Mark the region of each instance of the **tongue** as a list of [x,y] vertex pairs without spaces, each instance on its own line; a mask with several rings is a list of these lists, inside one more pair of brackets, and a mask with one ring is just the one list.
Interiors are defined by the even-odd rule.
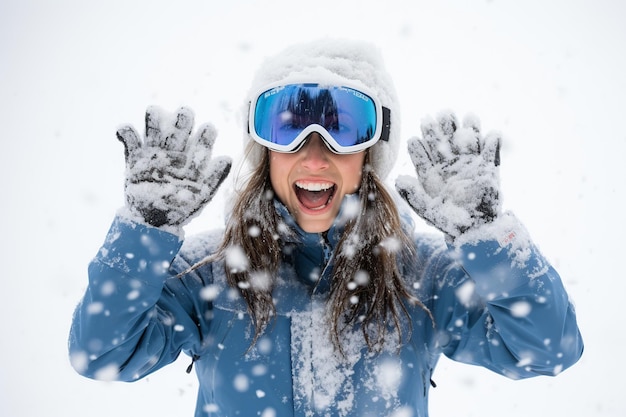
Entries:
[[326,190],[320,191],[310,191],[302,189],[297,189],[297,195],[300,202],[303,206],[311,210],[320,209],[324,207],[328,203],[333,192],[332,188]]

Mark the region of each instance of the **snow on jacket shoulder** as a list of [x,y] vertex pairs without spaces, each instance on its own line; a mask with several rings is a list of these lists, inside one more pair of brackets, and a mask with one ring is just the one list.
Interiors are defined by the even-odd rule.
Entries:
[[400,348],[373,355],[363,348],[361,331],[346,335],[345,356],[337,355],[329,341],[324,316],[324,295],[315,293],[310,278],[300,276],[309,266],[328,258],[336,243],[329,232],[330,240],[325,242],[316,235],[303,234],[299,253],[281,266],[278,286],[274,294],[278,316],[252,348],[253,330],[240,294],[226,285],[221,262],[210,263],[179,278],[175,276],[213,251],[221,239],[221,232],[188,239],[184,245],[174,236],[150,227],[130,223],[118,218],[113,224],[105,242],[89,268],[89,286],[75,314],[70,335],[70,355],[77,372],[95,379],[134,381],[175,360],[182,351],[193,358],[199,384],[196,416],[262,415],[268,410],[279,416],[387,416],[403,410],[407,415],[427,416],[430,379],[440,353],[459,361],[483,366],[512,378],[557,374],[578,360],[583,348],[573,309],[558,275],[531,244],[524,248],[522,263],[519,251],[508,250],[496,241],[471,241],[457,249],[448,249],[442,241],[417,236],[418,255],[414,265],[405,265],[410,283],[435,320],[423,308],[411,308],[412,338]]

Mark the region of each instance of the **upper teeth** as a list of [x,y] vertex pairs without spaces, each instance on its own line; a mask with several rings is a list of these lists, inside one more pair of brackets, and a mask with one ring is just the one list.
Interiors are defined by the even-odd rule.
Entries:
[[296,184],[297,187],[310,191],[319,191],[326,190],[331,188],[335,185],[334,184],[329,182],[313,182],[297,181]]

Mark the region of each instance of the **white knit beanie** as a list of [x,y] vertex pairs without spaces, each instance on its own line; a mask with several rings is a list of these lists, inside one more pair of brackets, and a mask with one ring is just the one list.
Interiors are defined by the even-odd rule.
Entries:
[[[370,150],[370,161],[374,170],[381,179],[385,178],[392,169],[397,157],[400,139],[400,112],[395,88],[392,80],[385,68],[382,56],[376,46],[363,41],[329,38],[325,38],[320,40],[292,45],[276,55],[265,60],[257,71],[248,95],[249,102],[253,95],[269,84],[279,82],[300,82],[304,79],[321,83],[340,84],[347,81],[356,86],[360,84],[376,94],[382,105],[390,109],[390,132],[388,141],[379,140]],[[255,143],[249,156],[251,164],[256,165],[265,149],[251,139],[250,135],[246,134],[245,141]]]

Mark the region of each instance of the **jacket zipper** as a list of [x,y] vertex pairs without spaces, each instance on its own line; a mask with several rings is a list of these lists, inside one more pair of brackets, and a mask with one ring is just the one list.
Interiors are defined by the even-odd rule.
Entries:
[[322,239],[323,261],[323,267],[320,273],[320,275],[314,287],[313,286],[312,294],[316,294],[319,285],[322,280],[325,279],[330,262],[333,256],[332,249],[328,239],[327,231],[320,234]]
[[186,373],[189,374],[190,374],[193,368],[194,363],[200,358],[200,356],[195,354],[192,356],[192,360],[188,367],[187,366]]

